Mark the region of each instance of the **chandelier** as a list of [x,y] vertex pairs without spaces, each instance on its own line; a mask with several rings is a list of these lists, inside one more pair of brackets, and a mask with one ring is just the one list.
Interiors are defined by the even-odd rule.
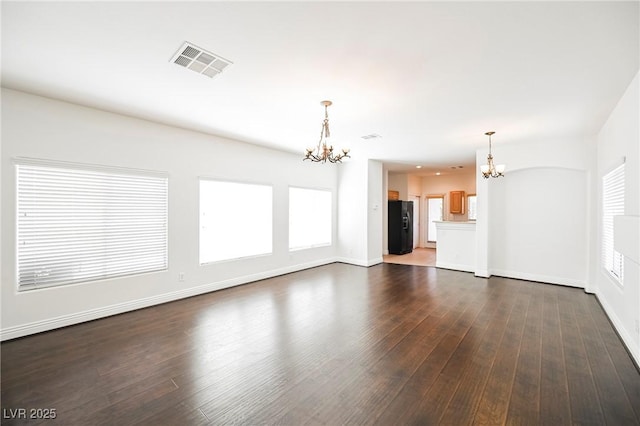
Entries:
[[330,137],[328,113],[327,110],[328,106],[332,105],[332,101],[325,100],[320,103],[325,107],[325,118],[322,125],[320,139],[316,148],[306,148],[306,154],[303,160],[310,160],[313,162],[320,162],[324,163],[328,161],[331,163],[338,163],[344,158],[350,158],[349,154],[349,149],[343,149],[340,154],[335,155],[333,151],[333,146],[328,144],[326,139]]
[[484,178],[488,178],[491,177],[495,178],[499,177],[504,176],[505,166],[504,164],[494,165],[493,157],[491,151],[491,136],[496,133],[494,131],[490,131],[485,133],[485,135],[489,136],[489,153],[487,159],[487,165],[481,165],[481,171]]

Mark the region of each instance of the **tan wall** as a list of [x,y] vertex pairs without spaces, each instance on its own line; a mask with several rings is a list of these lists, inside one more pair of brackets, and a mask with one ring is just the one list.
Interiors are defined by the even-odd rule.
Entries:
[[398,191],[400,200],[408,200],[408,178],[407,174],[401,173],[388,173],[388,191]]
[[[422,179],[422,200],[426,199],[427,196],[434,195],[444,195],[444,220],[449,221],[464,221],[468,220],[466,201],[466,195],[475,194],[476,190],[476,181],[475,170],[467,173],[424,177]],[[465,191],[465,214],[450,214],[449,192],[459,190]]]

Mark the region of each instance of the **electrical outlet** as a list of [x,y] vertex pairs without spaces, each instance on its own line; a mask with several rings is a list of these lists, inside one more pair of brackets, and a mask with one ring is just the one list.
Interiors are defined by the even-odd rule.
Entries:
[[179,283],[180,282],[184,282],[185,276],[184,272],[180,272],[178,276]]
[[640,336],[640,319],[636,319],[635,322],[635,330],[637,335]]

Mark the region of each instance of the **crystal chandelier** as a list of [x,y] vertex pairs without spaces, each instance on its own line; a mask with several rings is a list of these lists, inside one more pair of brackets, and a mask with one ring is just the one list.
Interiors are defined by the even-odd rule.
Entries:
[[325,107],[325,118],[322,125],[320,139],[316,148],[306,148],[306,154],[303,160],[310,160],[313,162],[320,162],[324,163],[328,161],[331,163],[338,163],[344,158],[350,158],[349,154],[349,149],[342,149],[342,153],[335,155],[333,151],[333,146],[327,143],[327,138],[330,137],[328,113],[327,110],[328,106],[332,105],[332,101],[325,100],[320,103]]
[[491,136],[496,133],[494,131],[490,131],[485,133],[485,135],[489,136],[489,153],[487,159],[487,165],[481,165],[481,171],[484,178],[488,178],[491,177],[495,178],[499,177],[504,176],[505,166],[504,164],[494,165],[493,158],[491,151]]

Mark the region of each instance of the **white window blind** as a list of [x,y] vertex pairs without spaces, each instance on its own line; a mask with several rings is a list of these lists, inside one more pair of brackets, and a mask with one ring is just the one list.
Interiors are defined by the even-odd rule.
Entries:
[[614,249],[614,216],[620,215],[624,215],[625,182],[624,175],[624,163],[622,165],[608,173],[603,178],[603,201],[602,199],[603,213],[602,258],[603,266],[615,279],[621,283],[623,282],[623,256]]
[[18,289],[23,290],[69,284],[155,271],[166,270],[168,261],[168,180],[166,176],[124,171],[113,171],[75,165],[61,165],[23,163],[17,162],[17,239]]

